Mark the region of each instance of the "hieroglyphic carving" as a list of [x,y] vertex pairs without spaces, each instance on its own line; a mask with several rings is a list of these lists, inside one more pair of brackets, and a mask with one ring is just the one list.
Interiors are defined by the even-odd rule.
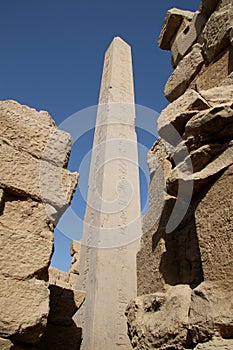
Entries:
[[136,295],[136,254],[139,244],[138,240],[141,232],[139,183],[136,131],[134,125],[135,117],[133,80],[131,52],[130,46],[117,36],[113,41],[106,53],[101,86],[89,178],[89,191],[84,223],[83,242],[81,253],[80,279],[77,288],[87,290],[86,301],[75,318],[76,322],[83,327],[83,335],[82,350],[90,350],[117,349],[128,350],[132,348],[127,335],[126,320],[124,314],[127,303]]

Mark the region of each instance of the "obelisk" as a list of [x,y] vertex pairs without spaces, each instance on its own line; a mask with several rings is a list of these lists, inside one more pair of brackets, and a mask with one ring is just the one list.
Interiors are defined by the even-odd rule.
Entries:
[[135,116],[134,93],[131,49],[129,45],[120,38],[115,37],[106,52],[105,56],[97,115],[88,186],[88,196],[84,224],[81,253],[80,272],[78,288],[87,291],[86,299],[83,305],[74,317],[75,322],[82,327],[83,337],[81,350],[113,350],[118,349],[127,350],[132,349],[127,333],[126,319],[124,314],[126,307],[130,300],[136,296],[136,254],[138,250],[141,231],[139,177],[137,142],[135,127]]

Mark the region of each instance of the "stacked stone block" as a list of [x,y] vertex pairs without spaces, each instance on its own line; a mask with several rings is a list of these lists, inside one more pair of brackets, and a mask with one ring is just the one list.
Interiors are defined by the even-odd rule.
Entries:
[[[138,297],[130,303],[127,312],[131,342],[134,349],[222,349],[231,350],[233,335],[233,315],[232,311],[233,299],[232,285],[233,279],[233,211],[232,207],[233,189],[233,140],[233,67],[232,52],[233,5],[232,0],[202,0],[200,7],[195,13],[174,9],[168,10],[159,39],[159,45],[162,49],[171,50],[174,70],[167,82],[164,91],[166,97],[171,102],[161,113],[158,120],[158,130],[160,138],[151,149],[148,156],[151,179],[149,189],[150,209],[143,219],[143,234],[140,251],[137,257],[138,287]],[[176,225],[171,225],[179,215],[184,218]],[[177,203],[180,208],[177,212]]]

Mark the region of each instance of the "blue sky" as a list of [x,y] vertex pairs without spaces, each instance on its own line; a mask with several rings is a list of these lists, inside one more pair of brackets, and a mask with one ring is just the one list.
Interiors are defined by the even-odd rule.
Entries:
[[[0,66],[1,81],[0,86],[0,99],[12,99],[40,110],[48,110],[58,126],[71,115],[83,109],[97,104],[103,61],[104,53],[114,36],[120,36],[132,46],[136,103],[150,108],[157,112],[161,111],[168,103],[163,95],[163,87],[172,70],[170,63],[171,54],[158,48],[157,41],[166,12],[170,8],[174,7],[196,11],[199,6],[200,0],[166,0],[162,1],[150,0],[142,1],[134,0],[101,0],[97,1],[91,0],[9,0],[1,1],[0,26],[1,45]],[[52,264],[67,271],[70,262],[69,253],[70,239],[57,231],[55,237],[55,253]],[[75,143],[72,153],[71,161],[69,166],[71,170],[78,170],[81,161],[90,147],[93,135],[93,130]],[[72,205],[82,219],[85,209],[85,205],[78,190]],[[149,148],[153,140],[153,136],[147,133],[139,132],[139,141]]]

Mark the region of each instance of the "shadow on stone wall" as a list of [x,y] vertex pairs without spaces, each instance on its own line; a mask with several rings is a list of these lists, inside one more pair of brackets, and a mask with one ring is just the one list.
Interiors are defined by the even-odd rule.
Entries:
[[77,305],[74,298],[74,292],[71,290],[62,288],[56,285],[50,285],[50,311],[46,328],[44,333],[37,347],[38,349],[43,350],[68,350],[79,350],[80,348],[82,337],[82,329],[77,327],[72,318],[74,314],[77,310]]

